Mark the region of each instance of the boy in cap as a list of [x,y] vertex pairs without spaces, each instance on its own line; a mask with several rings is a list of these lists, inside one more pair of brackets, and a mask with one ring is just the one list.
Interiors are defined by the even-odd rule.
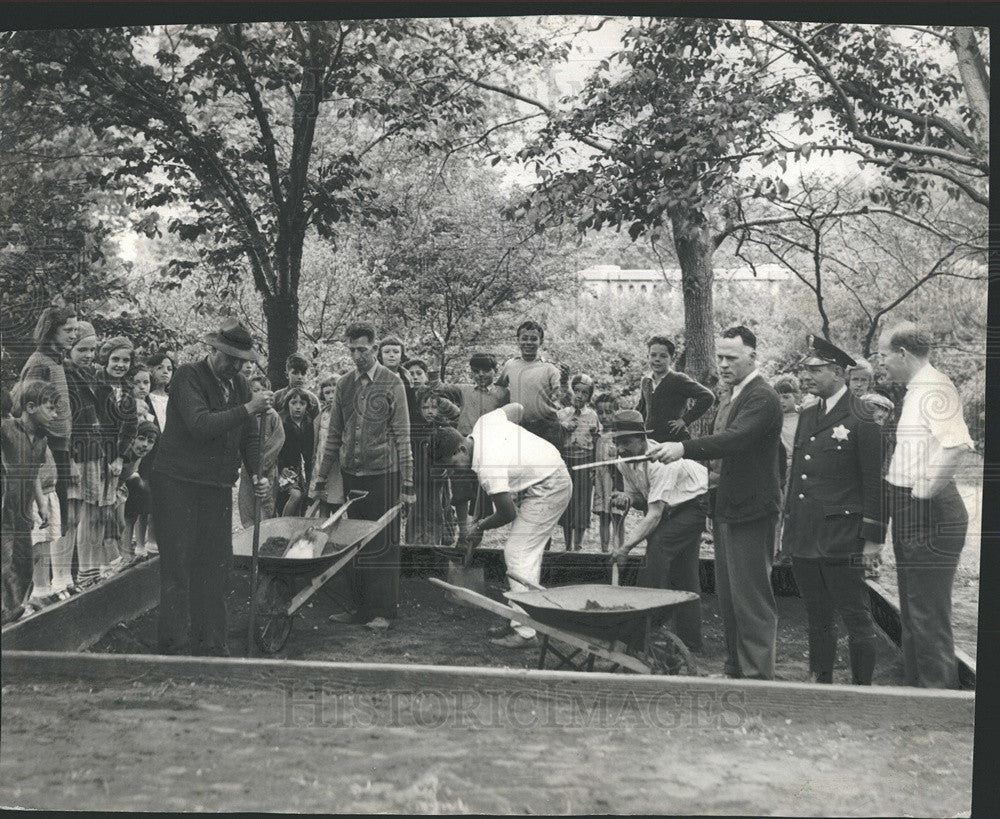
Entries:
[[786,519],[783,534],[784,551],[791,555],[794,576],[808,614],[810,669],[814,683],[832,683],[837,643],[834,612],[838,610],[848,629],[852,683],[870,686],[875,663],[875,633],[864,576],[864,565],[880,552],[886,530],[882,499],[882,444],[879,426],[859,415],[859,405],[847,387],[846,372],[856,362],[845,352],[819,336],[809,336],[809,350],[801,362],[801,385],[819,400],[802,411],[796,434],[786,502]]
[[[570,476],[557,448],[549,442],[520,426],[523,409],[519,404],[513,403],[483,415],[475,424],[469,436],[462,436],[455,428],[439,427],[432,433],[432,452],[435,465],[440,468],[472,471],[493,502],[495,511],[490,516],[474,521],[470,526],[470,539],[480,538],[482,532],[513,523],[503,549],[507,569],[530,581],[539,583],[543,552],[570,500],[572,487]],[[531,645],[535,636],[535,630],[512,620],[510,633],[495,638],[491,642],[504,647],[517,648]],[[515,591],[528,590],[521,583],[509,577],[510,588]]]
[[[629,551],[642,541],[647,541],[646,557],[637,580],[639,586],[687,591],[700,594],[699,563],[700,542],[708,510],[708,473],[706,467],[692,460],[681,459],[668,464],[646,461],[615,464],[624,481],[624,493],[612,493],[612,499],[623,496],[628,498],[632,506],[644,512],[644,517],[621,545],[615,544],[612,551],[615,559],[622,563]],[[644,455],[651,445],[641,412],[633,410],[615,412],[612,421],[612,434],[620,457]],[[677,606],[675,632],[690,650],[700,650],[702,646],[700,600]]]

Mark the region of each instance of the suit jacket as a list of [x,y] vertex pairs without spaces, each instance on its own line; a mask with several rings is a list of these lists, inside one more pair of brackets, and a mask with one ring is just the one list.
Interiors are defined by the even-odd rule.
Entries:
[[786,519],[783,531],[783,548],[796,557],[846,559],[861,552],[862,539],[883,543],[886,527],[882,496],[882,429],[873,422],[859,418],[852,408],[852,395],[849,391],[820,419],[818,403],[802,410],[796,434],[785,509]]
[[200,362],[183,364],[177,369],[171,382],[165,429],[159,442],[153,470],[182,481],[220,487],[233,486],[237,478],[241,458],[251,473],[256,475],[258,455],[258,422],[256,416],[250,416],[243,405],[251,399],[249,381],[239,372],[230,380],[230,397],[226,400],[219,382],[205,359]]
[[782,413],[778,395],[762,376],[757,376],[745,385],[731,405],[721,430],[713,429],[712,435],[683,442],[684,458],[703,461],[721,459],[719,478],[715,499],[715,518],[723,522],[738,523],[753,521],[780,512],[780,491],[778,462]]
[[[671,370],[663,378],[654,390],[651,376],[643,376],[640,385],[640,398],[636,409],[643,414],[646,426],[652,431],[649,437],[659,442],[684,440],[691,437],[686,430],[676,433],[670,430],[667,425],[670,421],[681,419],[687,426],[702,416],[714,403],[716,397],[710,390],[684,373]],[[685,410],[688,399],[694,399],[690,409]]]

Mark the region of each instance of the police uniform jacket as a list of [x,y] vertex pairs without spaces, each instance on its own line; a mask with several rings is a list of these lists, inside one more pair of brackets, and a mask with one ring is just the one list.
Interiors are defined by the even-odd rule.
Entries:
[[882,497],[882,439],[880,427],[871,421],[861,419],[852,408],[852,394],[847,390],[821,419],[819,402],[802,410],[795,437],[785,510],[786,519],[783,531],[783,549],[795,557],[846,560],[861,553],[863,540],[883,543],[886,528]]

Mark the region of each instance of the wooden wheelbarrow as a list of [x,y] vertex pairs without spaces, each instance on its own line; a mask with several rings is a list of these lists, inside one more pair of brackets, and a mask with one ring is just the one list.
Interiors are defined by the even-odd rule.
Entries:
[[[653,633],[652,624],[654,617],[665,614],[677,606],[698,599],[694,592],[594,584],[544,588],[514,576],[518,582],[530,587],[528,591],[508,592],[504,595],[521,609],[505,605],[470,590],[449,584],[437,578],[428,578],[431,582],[476,606],[534,629],[538,632],[542,644],[538,668],[544,668],[547,655],[552,654],[559,660],[557,668],[592,671],[597,657],[612,663],[612,671],[620,670],[644,674],[697,674],[696,664],[688,649],[676,636],[662,628]],[[553,639],[573,650],[567,653],[552,644]]]

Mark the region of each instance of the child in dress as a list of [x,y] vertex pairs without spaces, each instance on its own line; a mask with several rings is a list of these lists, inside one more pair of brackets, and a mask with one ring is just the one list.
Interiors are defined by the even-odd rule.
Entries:
[[150,509],[150,498],[149,479],[152,462],[151,454],[159,438],[159,430],[152,420],[140,422],[137,432],[125,461],[122,476],[122,481],[127,491],[123,512],[124,516],[122,543],[133,561],[147,556],[145,545]]
[[277,507],[280,516],[295,516],[302,513],[307,490],[311,480],[314,449],[314,434],[313,419],[308,417],[310,398],[304,389],[293,387],[286,393],[285,408],[282,418],[285,436],[285,440],[278,456],[277,463],[280,474]]
[[[262,501],[261,520],[275,517],[278,477],[277,459],[285,440],[285,433],[281,417],[272,406],[265,415],[264,422],[265,426],[264,447],[261,457],[262,461],[261,475],[269,480],[271,490],[268,497]],[[245,527],[253,526],[256,504],[253,485],[246,464],[241,464],[238,495],[238,507],[241,523]],[[265,377],[254,374],[253,362],[247,362],[243,369],[243,374],[247,377],[253,394],[269,389],[269,383]]]
[[[60,536],[60,510],[56,487],[56,466],[51,451],[46,448],[45,460],[39,471],[36,481],[33,515],[34,526],[31,535],[33,558],[33,589],[27,605],[37,609],[54,601],[56,593],[64,591],[71,584],[70,563],[66,561],[59,574],[59,589],[52,580],[52,570],[55,563],[53,552],[60,548],[57,544],[64,540]],[[61,563],[63,555],[58,556]]]
[[139,423],[146,421],[156,424],[156,419],[148,399],[151,391],[152,375],[150,369],[146,364],[140,363],[135,366],[131,374],[131,379],[136,406],[137,419]]
[[[594,488],[593,507],[599,519],[599,527],[601,551],[607,554],[610,544],[612,527],[610,500],[613,492],[621,489],[621,473],[611,465],[594,468]],[[619,401],[611,392],[598,394],[594,401],[594,407],[601,425],[601,432],[596,441],[594,457],[595,462],[616,458],[617,452],[612,435],[612,417],[619,408]],[[616,533],[619,547],[623,541],[624,531],[620,526]]]
[[567,551],[581,551],[584,534],[589,527],[594,477],[592,469],[573,470],[574,466],[591,462],[595,459],[596,438],[599,434],[600,422],[596,411],[588,406],[594,392],[594,382],[588,375],[578,374],[570,381],[572,404],[557,411],[557,417],[564,433],[563,457],[570,472],[573,488],[570,502],[561,520]]

